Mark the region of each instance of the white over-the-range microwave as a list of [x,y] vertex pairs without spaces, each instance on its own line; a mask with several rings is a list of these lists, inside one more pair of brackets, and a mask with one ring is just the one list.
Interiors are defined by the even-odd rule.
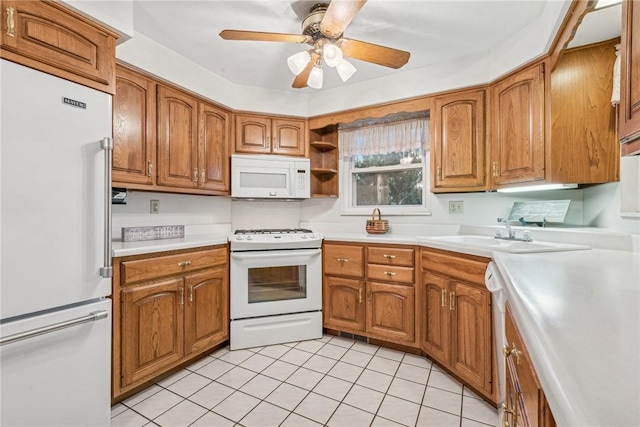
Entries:
[[310,198],[310,159],[273,155],[248,155],[232,154],[231,159],[231,198],[248,199],[291,199],[296,200]]

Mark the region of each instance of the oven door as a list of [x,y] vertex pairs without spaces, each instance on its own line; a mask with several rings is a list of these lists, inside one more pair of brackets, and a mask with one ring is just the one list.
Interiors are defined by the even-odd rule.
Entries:
[[321,249],[306,249],[304,250],[285,250],[242,252],[231,252],[230,282],[230,312],[232,320],[254,317],[321,310],[322,306]]

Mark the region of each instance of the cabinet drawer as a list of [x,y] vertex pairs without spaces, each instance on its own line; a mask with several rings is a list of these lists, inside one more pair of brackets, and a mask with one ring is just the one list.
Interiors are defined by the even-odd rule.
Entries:
[[203,268],[223,264],[227,262],[227,251],[226,247],[207,250],[185,253],[132,261],[127,261],[122,263],[122,283],[130,283],[162,277],[170,275],[193,271]]
[[467,255],[450,253],[445,251],[427,250],[423,249],[421,253],[422,261],[422,268],[431,271],[439,272],[451,277],[479,284],[484,285],[484,276],[489,260],[489,259]]
[[373,280],[386,281],[403,283],[414,284],[414,268],[407,267],[391,266],[375,264],[368,264],[368,271],[367,278]]
[[367,258],[368,263],[369,263],[404,266],[410,267],[414,267],[414,249],[404,248],[376,247],[368,247]]
[[358,245],[347,245],[325,244],[323,261],[325,274],[356,277],[360,278],[364,277],[364,246]]

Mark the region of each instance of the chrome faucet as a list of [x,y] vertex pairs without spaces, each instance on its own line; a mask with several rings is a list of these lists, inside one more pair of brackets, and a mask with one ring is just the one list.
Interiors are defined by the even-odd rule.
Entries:
[[498,223],[502,223],[505,225],[507,233],[507,237],[505,238],[511,239],[515,239],[515,232],[512,228],[508,220],[504,218],[497,218]]

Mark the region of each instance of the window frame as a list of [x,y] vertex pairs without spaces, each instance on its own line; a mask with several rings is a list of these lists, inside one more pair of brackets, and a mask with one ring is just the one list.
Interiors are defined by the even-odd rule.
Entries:
[[[353,157],[349,158],[340,158],[341,192],[343,201],[341,215],[347,215],[370,216],[374,208],[380,208],[385,216],[418,215],[431,215],[431,201],[429,196],[430,192],[430,150],[424,150],[422,157],[422,162],[404,165],[398,165],[362,168],[354,168],[354,162]],[[398,170],[415,169],[421,167],[423,176],[422,199],[422,205],[418,206],[398,205],[380,205],[356,206],[355,181],[355,173],[385,172]]]

